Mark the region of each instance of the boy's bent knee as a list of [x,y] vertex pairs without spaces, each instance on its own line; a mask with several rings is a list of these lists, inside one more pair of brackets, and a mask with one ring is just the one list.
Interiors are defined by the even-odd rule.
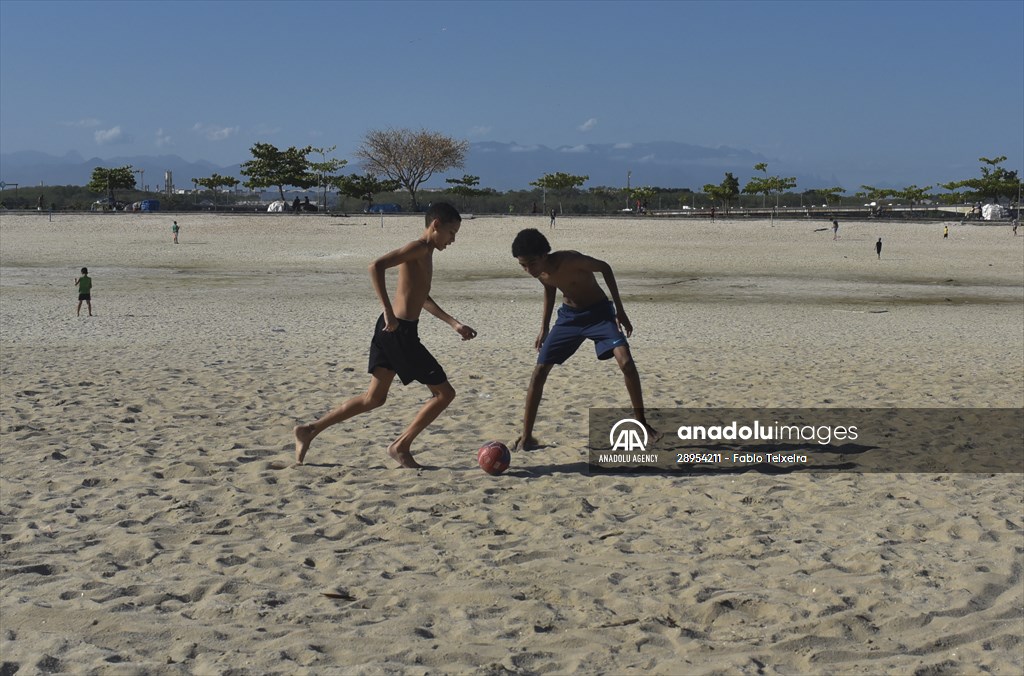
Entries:
[[452,403],[456,396],[456,392],[449,382],[445,382],[432,388],[434,396],[446,404]]
[[371,409],[377,408],[383,405],[387,399],[387,392],[369,392],[364,395],[364,401],[367,407]]

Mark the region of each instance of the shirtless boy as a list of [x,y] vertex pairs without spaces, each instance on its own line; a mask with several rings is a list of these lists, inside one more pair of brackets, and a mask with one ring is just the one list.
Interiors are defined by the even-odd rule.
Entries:
[[[554,365],[566,362],[586,339],[594,340],[598,360],[604,360],[614,357],[623,374],[636,419],[649,429],[655,439],[661,436],[646,421],[640,378],[626,339],[632,332],[632,326],[624,310],[612,269],[607,263],[575,251],[551,251],[550,244],[542,233],[535,229],[526,229],[519,232],[512,245],[512,253],[524,270],[542,283],[544,290],[542,328],[535,341],[538,357],[527,392],[522,434],[513,444],[517,450],[536,448],[539,444],[533,435],[533,429],[547,376]],[[562,292],[563,300],[554,326],[549,330],[557,290]],[[612,299],[607,296],[597,282],[596,273],[601,273]]]
[[[375,260],[369,268],[372,285],[384,310],[377,322],[371,344],[368,370],[372,377],[367,391],[344,402],[312,424],[300,425],[294,428],[296,463],[302,464],[313,440],[328,427],[383,405],[396,373],[404,386],[415,379],[426,385],[432,395],[405,430],[387,449],[388,454],[404,468],[420,468],[411,453],[411,446],[416,437],[454,400],[455,392],[441,366],[420,341],[417,330],[419,317],[423,309],[451,326],[465,341],[476,337],[477,333],[442,310],[430,296],[433,252],[444,250],[454,242],[461,225],[461,217],[455,208],[445,203],[435,203],[426,213],[426,228],[420,238]],[[393,301],[388,295],[385,283],[385,270],[398,267],[398,285]]]

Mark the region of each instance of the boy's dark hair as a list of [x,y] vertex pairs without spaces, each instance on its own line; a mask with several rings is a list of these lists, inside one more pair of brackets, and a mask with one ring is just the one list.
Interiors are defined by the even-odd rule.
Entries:
[[512,244],[512,256],[518,258],[522,256],[529,257],[547,254],[551,251],[551,247],[547,239],[541,232],[534,228],[530,228],[519,231]]
[[81,269],[81,273],[84,274],[88,274],[88,271],[86,267],[84,267]]
[[425,226],[429,227],[432,222],[437,219],[441,225],[461,222],[461,216],[457,210],[450,204],[445,202],[438,202],[431,205],[426,212],[425,219]]

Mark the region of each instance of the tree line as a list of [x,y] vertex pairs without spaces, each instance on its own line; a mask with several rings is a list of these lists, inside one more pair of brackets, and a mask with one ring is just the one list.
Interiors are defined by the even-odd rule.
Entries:
[[[939,185],[948,192],[944,193],[932,193],[933,186],[908,186],[902,189],[882,189],[863,184],[854,197],[874,202],[894,198],[908,202],[911,207],[930,199],[936,199],[948,205],[990,200],[997,203],[1002,198],[1015,201],[1019,199],[1021,188],[1021,181],[1017,171],[1011,171],[999,165],[1006,161],[1006,155],[993,158],[981,157],[981,177],[943,183]],[[774,196],[776,208],[781,195],[796,187],[796,179],[792,177],[768,176],[767,163],[757,163],[753,169],[763,172],[764,176],[754,176],[742,190],[743,194],[762,195],[762,207],[768,198]],[[721,184],[705,184],[703,191],[717,200],[728,210],[731,204],[740,194],[739,182],[733,174],[727,172]],[[837,186],[811,190],[823,199],[826,206],[838,201],[846,189]]]
[[[368,210],[376,197],[404,190],[414,211],[419,208],[418,196],[422,185],[436,173],[463,168],[470,143],[428,130],[389,129],[368,131],[354,155],[361,165],[362,173],[341,174],[348,161],[333,157],[336,146],[324,148],[309,146],[281,149],[269,143],[257,142],[250,149],[252,158],[241,165],[243,179],[215,174],[191,179],[194,185],[214,192],[237,187],[240,183],[251,190],[275,188],[283,201],[286,187],[309,190],[315,187],[324,206],[330,190],[365,203]],[[739,180],[729,171],[720,184],[705,184],[698,194],[687,189],[668,189],[649,186],[622,188],[599,186],[586,190],[591,202],[617,212],[615,206],[624,196],[627,210],[637,205],[650,209],[652,198],[674,192],[676,204],[659,204],[657,208],[696,207],[699,193],[711,203],[728,211],[741,195],[761,196],[761,207],[777,208],[786,196],[791,202],[797,183],[796,178],[769,174],[767,162],[753,165],[756,174],[741,189]],[[993,158],[980,157],[982,176],[939,184],[947,193],[933,194],[933,186],[908,186],[902,189],[882,189],[864,185],[851,197],[876,201],[894,198],[907,201],[911,206],[933,198],[949,204],[1018,198],[1021,184],[1019,173],[1000,166],[1008,158],[1001,156]],[[541,192],[542,209],[547,210],[546,201],[549,190],[559,210],[564,212],[564,201],[570,197],[578,198],[589,176],[554,172],[544,174],[528,185]],[[115,191],[136,190],[135,172],[131,166],[111,168],[95,167],[86,190],[105,195],[110,203],[115,203]],[[459,178],[446,178],[447,193],[460,199],[490,202],[502,193],[480,186],[480,177],[466,174]],[[811,188],[797,195],[828,206],[842,203],[846,190],[839,186]],[[530,210],[538,211],[535,200]]]

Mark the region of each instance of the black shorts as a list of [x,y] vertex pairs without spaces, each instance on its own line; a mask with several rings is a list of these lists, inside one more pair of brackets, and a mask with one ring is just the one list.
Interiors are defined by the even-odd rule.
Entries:
[[403,385],[415,380],[426,385],[438,385],[448,380],[443,368],[420,341],[418,334],[418,322],[400,319],[398,328],[392,332],[384,332],[384,318],[382,313],[376,324],[370,348],[368,372],[372,373],[379,366],[396,372]]
[[90,301],[91,303],[91,294],[87,293],[80,293],[78,297],[79,302],[80,301]]

